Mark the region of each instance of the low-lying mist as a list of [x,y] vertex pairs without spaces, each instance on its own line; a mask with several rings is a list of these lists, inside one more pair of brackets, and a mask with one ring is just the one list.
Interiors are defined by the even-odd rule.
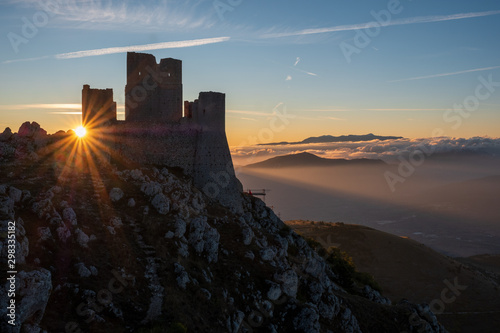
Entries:
[[[500,158],[483,155],[452,154],[433,156],[420,165],[404,169],[400,164],[316,167],[254,168],[239,168],[238,175],[245,189],[269,189],[265,198],[266,203],[284,220],[297,219],[361,224],[402,236],[408,236],[441,252],[454,256],[467,256],[485,253],[500,253]],[[392,184],[392,189],[387,180],[388,174]]]

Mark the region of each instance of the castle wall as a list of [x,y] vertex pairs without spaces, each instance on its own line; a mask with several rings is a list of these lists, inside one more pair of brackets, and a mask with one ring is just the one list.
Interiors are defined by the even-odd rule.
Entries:
[[198,125],[209,131],[214,131],[225,132],[225,94],[214,92],[200,92],[199,97],[193,104],[191,110],[193,122]]
[[175,124],[164,124],[160,125],[148,124],[134,124],[123,122],[112,128],[112,135],[115,139],[115,159],[121,160],[129,163],[132,162],[143,165],[162,165],[182,168],[186,174],[192,175],[194,168],[194,159],[196,148],[196,143],[198,139],[200,131],[190,126]]
[[82,124],[87,128],[91,129],[105,126],[109,126],[116,121],[116,104],[113,100],[113,89],[91,89],[89,85],[84,85],[82,92]]
[[127,55],[127,83],[125,89],[125,97],[126,101],[125,106],[126,120],[136,122],[145,122],[149,121],[170,123],[177,122],[181,119],[182,115],[183,96],[182,95],[182,61],[170,58],[162,59],[158,65],[154,56],[148,54],[129,52]]
[[[126,99],[125,111],[126,117],[125,121],[116,121],[116,105],[108,107],[110,99],[112,102],[112,90],[97,91],[85,85],[82,94],[83,115],[85,119],[95,117],[104,125],[103,129],[95,132],[110,149],[111,158],[118,163],[178,167],[183,169],[186,174],[193,177],[194,185],[210,197],[229,207],[242,206],[237,199],[242,190],[241,183],[236,179],[225,132],[225,94],[214,92],[201,92],[197,100],[190,102],[183,102],[182,97],[182,61],[170,58],[162,59],[158,65],[154,56],[145,53],[127,53],[127,84],[125,89]],[[184,103],[185,117],[182,116],[182,107]],[[114,123],[107,120],[112,116]]]

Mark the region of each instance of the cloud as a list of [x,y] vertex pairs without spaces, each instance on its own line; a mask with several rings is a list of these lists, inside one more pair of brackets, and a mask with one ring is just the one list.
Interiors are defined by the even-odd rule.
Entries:
[[350,109],[339,109],[334,108],[330,109],[306,109],[302,111],[311,112],[341,112],[354,111]]
[[[202,0],[169,1],[163,0],[148,0],[147,5],[141,2],[127,1],[97,0],[46,1],[32,0],[11,0],[10,3],[29,8],[33,8],[47,12],[51,17],[55,24],[70,28],[100,30],[128,30],[135,29],[139,26],[143,29],[162,31],[208,27],[212,26],[216,21],[213,15],[207,15],[207,9],[211,4]],[[199,8],[205,3],[207,8]]]
[[275,114],[269,113],[264,113],[253,111],[235,110],[226,110],[226,113],[249,115],[255,116],[266,117],[271,117]]
[[294,66],[294,67],[298,65],[298,64],[301,60],[301,58],[299,57],[297,57],[295,62],[293,66]]
[[437,108],[435,109],[429,108],[374,108],[372,109],[359,109],[362,111],[446,111],[450,109]]
[[95,56],[118,53],[133,52],[155,50],[162,49],[181,48],[197,46],[218,43],[228,41],[231,37],[218,37],[216,38],[211,38],[191,40],[168,42],[122,47],[115,47],[82,51],[66,53],[55,55],[55,58],[60,59],[80,58],[82,57]]
[[285,80],[286,81],[291,81],[292,80],[292,76],[288,75]]
[[19,110],[40,109],[74,109],[81,110],[81,104],[19,104],[15,105],[0,105],[0,110]]
[[388,81],[389,83],[406,81],[417,80],[432,78],[450,76],[454,75],[458,75],[467,73],[483,71],[499,69],[500,67],[500,66],[493,66],[491,67],[479,68],[473,69],[454,72],[448,73],[444,73],[431,75],[415,77],[410,78],[400,79]]
[[49,58],[62,59],[69,59],[112,54],[118,53],[147,51],[154,50],[163,49],[182,48],[198,46],[211,44],[225,42],[231,39],[228,37],[217,37],[215,38],[211,38],[190,40],[167,42],[120,47],[114,47],[98,49],[79,51],[67,53],[57,54],[53,56],[45,56],[36,58],[9,60],[2,62],[5,63],[10,63],[27,61],[31,61]]
[[296,68],[295,69],[308,75],[314,76],[318,76],[318,74],[310,72]]
[[[389,22],[380,24],[382,26],[391,26],[426,23],[446,21],[465,19],[488,16],[500,14],[500,10],[495,11],[475,12],[449,15],[433,16],[422,16],[410,18],[396,19],[390,20]],[[372,28],[375,21],[365,23],[348,25],[341,25],[332,27],[312,29],[306,29],[292,32],[274,33],[270,33],[262,35],[261,38],[277,38],[295,36],[300,36],[316,34],[336,32],[358,30],[369,28]]]
[[431,151],[435,154],[442,153],[479,152],[487,153],[498,156],[500,155],[500,138],[476,137],[467,139],[461,138],[436,137],[435,138],[402,139],[381,141],[377,140],[366,142],[353,142],[321,143],[303,144],[290,146],[288,145],[278,145],[268,146],[264,149],[260,146],[234,147],[230,150],[236,164],[241,165],[258,162],[270,158],[282,155],[293,154],[303,152],[308,152],[325,158],[340,159],[357,159],[361,158],[376,159],[381,159],[387,162],[395,162],[399,156],[407,156],[412,152],[417,150],[424,151]]

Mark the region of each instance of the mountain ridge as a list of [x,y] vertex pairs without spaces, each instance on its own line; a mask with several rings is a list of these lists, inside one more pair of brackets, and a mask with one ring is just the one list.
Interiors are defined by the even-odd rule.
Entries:
[[247,168],[273,168],[296,167],[312,167],[319,166],[323,167],[332,166],[362,165],[382,165],[386,164],[382,160],[370,159],[365,158],[348,160],[346,159],[331,159],[323,158],[307,152],[303,152],[295,154],[290,154],[273,157],[263,161],[244,166]]
[[402,139],[404,137],[390,136],[380,136],[370,133],[363,135],[344,135],[338,136],[326,135],[315,137],[310,137],[298,142],[290,142],[282,141],[284,142],[267,143],[259,144],[260,146],[279,145],[293,145],[313,143],[318,143],[341,142],[347,142],[366,141],[379,140],[383,141],[388,140]]

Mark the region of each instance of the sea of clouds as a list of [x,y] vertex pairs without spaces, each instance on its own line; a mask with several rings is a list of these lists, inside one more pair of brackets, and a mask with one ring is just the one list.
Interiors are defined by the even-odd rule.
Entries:
[[300,144],[285,144],[260,146],[232,147],[231,152],[233,159],[235,165],[245,165],[262,161],[277,156],[307,152],[324,158],[337,159],[359,159],[363,158],[372,159],[380,159],[389,163],[397,160],[398,156],[406,156],[415,151],[420,150],[427,154],[452,153],[482,153],[494,156],[500,156],[500,138],[479,137],[465,138],[435,137],[431,138],[384,140],[386,141],[376,140],[361,142],[344,142],[322,143]]

